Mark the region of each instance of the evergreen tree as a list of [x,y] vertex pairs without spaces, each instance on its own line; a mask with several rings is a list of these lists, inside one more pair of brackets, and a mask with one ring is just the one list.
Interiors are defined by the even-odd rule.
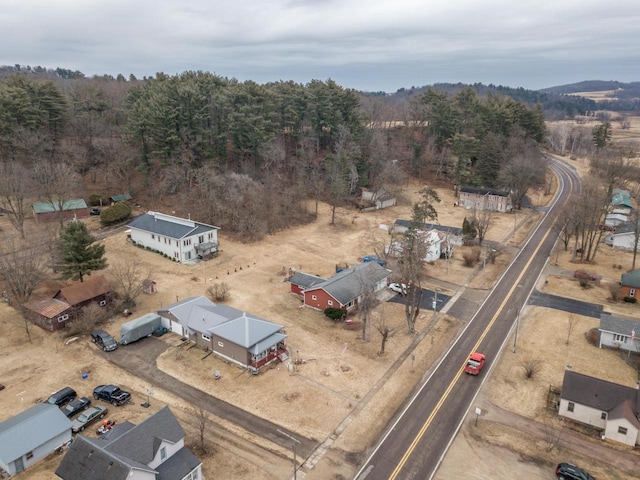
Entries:
[[107,264],[104,257],[105,249],[104,245],[99,244],[95,244],[96,239],[89,232],[85,224],[79,221],[73,221],[64,226],[61,232],[60,255],[62,265],[60,267],[63,278],[83,281],[84,275],[90,275],[92,271],[96,271],[106,268]]

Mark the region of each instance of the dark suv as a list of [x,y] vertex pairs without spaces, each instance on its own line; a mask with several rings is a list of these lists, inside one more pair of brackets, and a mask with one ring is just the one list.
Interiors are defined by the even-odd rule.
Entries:
[[59,407],[63,407],[64,406],[71,401],[75,399],[77,395],[75,390],[70,387],[66,387],[56,392],[52,393],[46,401],[46,403],[55,405]]
[[563,480],[596,480],[592,476],[580,468],[574,465],[567,463],[560,463],[556,469],[556,475],[558,479]]
[[114,337],[104,330],[99,329],[91,332],[92,341],[101,347],[105,351],[111,351],[115,350],[118,346],[118,344],[114,338]]
[[126,404],[130,400],[131,396],[129,392],[122,390],[116,385],[100,385],[95,388],[93,392],[93,396],[96,400],[100,399],[116,406],[120,406]]

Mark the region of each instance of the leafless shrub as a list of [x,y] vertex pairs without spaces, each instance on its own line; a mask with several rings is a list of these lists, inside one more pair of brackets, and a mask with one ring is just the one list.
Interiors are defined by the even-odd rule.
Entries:
[[225,300],[229,295],[229,285],[224,282],[216,283],[209,287],[206,291],[207,296],[214,302],[221,302]]
[[481,250],[478,248],[474,248],[470,250],[463,253],[463,262],[466,267],[472,267],[479,262],[481,254]]
[[588,342],[593,345],[597,345],[599,340],[599,330],[596,328],[592,328],[594,329],[590,329],[586,334],[585,332],[585,337]]
[[542,360],[527,359],[522,362],[521,365],[524,370],[525,378],[529,379],[533,379],[536,374],[541,370],[542,364]]
[[545,445],[547,452],[551,451],[559,445],[561,437],[565,427],[564,419],[555,415],[544,415],[543,418],[544,435]]
[[208,450],[207,447],[205,435],[209,420],[207,411],[201,407],[197,407],[193,406],[193,412],[197,425],[199,436],[199,444],[198,446],[202,454],[206,454]]
[[613,284],[609,284],[609,287],[610,299],[615,302],[619,301],[621,298],[621,288],[620,284],[616,283],[611,283]]
[[580,286],[584,289],[590,288],[591,284],[591,281],[583,278],[578,278]]

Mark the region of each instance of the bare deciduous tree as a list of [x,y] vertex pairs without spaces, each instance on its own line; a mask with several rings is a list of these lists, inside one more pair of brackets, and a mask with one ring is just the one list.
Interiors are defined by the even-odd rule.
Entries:
[[569,345],[570,339],[571,334],[574,328],[576,320],[575,316],[571,313],[568,318],[568,330],[567,334],[566,345]]
[[[10,291],[10,303],[21,309],[24,304],[29,300],[33,292],[37,286],[45,277],[45,260],[40,250],[36,248],[24,249],[16,245],[9,241],[3,252],[0,253],[0,272],[6,284]],[[25,328],[29,342],[31,342],[29,327],[29,320],[25,314]]]
[[477,237],[480,245],[482,243],[492,223],[493,217],[493,213],[491,210],[487,209],[478,210],[474,209],[473,214],[473,218],[472,222],[476,229],[477,233]]
[[73,199],[74,192],[79,188],[80,182],[79,176],[71,165],[67,163],[58,163],[54,164],[47,162],[35,164],[32,173],[33,179],[38,186],[40,196],[58,212],[59,220],[61,227],[64,219],[62,214],[63,208],[68,200]]
[[376,329],[379,333],[381,337],[381,343],[380,350],[377,354],[381,356],[385,354],[385,350],[386,342],[391,338],[397,333],[397,329],[389,327],[386,322],[385,318],[384,311],[381,311],[379,316],[376,321]]
[[17,231],[23,240],[25,237],[24,222],[29,212],[29,208],[27,204],[27,198],[32,191],[29,176],[29,170],[23,165],[14,161],[3,163],[0,168],[0,206],[7,212],[7,216],[11,224]]
[[229,285],[225,282],[216,282],[206,290],[206,294],[212,301],[217,302],[222,302],[226,300],[230,293],[230,289]]
[[207,411],[203,408],[194,406],[193,409],[194,416],[196,420],[199,436],[199,446],[201,453],[206,454],[208,450],[205,436],[209,420]]
[[137,260],[130,261],[116,260],[110,266],[109,273],[116,292],[121,300],[123,308],[131,308],[135,306],[137,297],[142,293],[145,280],[151,278],[151,267]]

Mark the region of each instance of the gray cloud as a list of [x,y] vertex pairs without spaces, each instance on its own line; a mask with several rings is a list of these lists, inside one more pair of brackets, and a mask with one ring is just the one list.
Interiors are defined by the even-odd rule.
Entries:
[[597,0],[518,2],[499,0],[418,1],[412,0],[243,0],[235,2],[213,2],[202,0],[92,0],[59,0],[53,3],[34,0],[9,0],[0,16],[0,64],[26,64],[82,70],[86,75],[132,73],[139,77],[162,71],[171,74],[189,70],[206,70],[228,77],[261,82],[290,79],[301,83],[330,77],[348,88],[388,91],[442,81],[479,82],[536,88],[589,79],[637,80],[640,5],[636,0],[618,0],[615,5]]

